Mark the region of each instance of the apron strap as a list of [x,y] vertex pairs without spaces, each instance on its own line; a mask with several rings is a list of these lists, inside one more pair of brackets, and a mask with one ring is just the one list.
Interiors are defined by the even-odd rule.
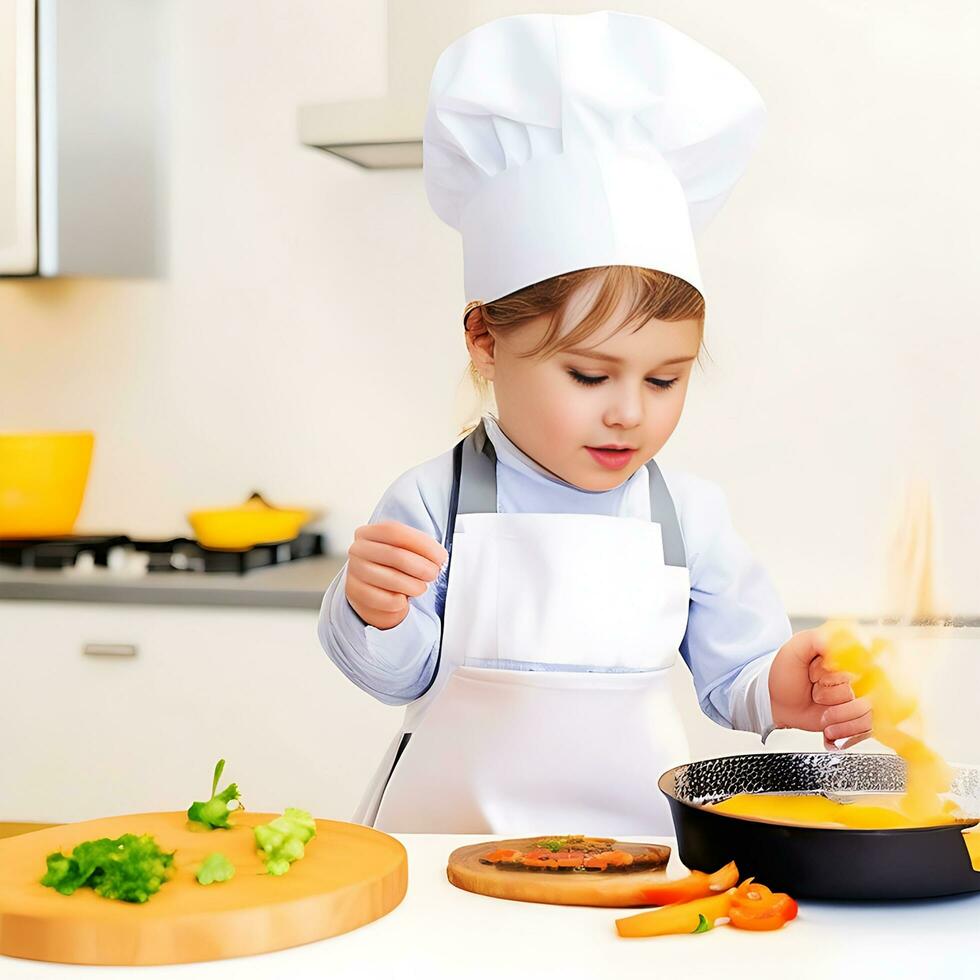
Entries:
[[445,605],[452,560],[452,549],[456,518],[458,514],[475,513],[492,513],[497,511],[496,482],[496,453],[481,420],[476,429],[455,445],[453,452],[453,478],[448,515],[443,544],[448,554],[444,578],[444,587],[440,595],[437,590],[436,609],[440,623],[440,637],[435,666],[429,681],[417,700],[429,692],[440,672],[445,624]]
[[652,458],[646,465],[649,473],[651,520],[660,525],[665,566],[686,567],[686,551],[675,506],[659,467]]
[[447,524],[447,534],[451,536],[456,514],[497,513],[496,455],[493,445],[486,433],[482,419],[477,428],[466,437],[456,448],[461,455],[459,488],[456,512],[450,514],[450,520]]

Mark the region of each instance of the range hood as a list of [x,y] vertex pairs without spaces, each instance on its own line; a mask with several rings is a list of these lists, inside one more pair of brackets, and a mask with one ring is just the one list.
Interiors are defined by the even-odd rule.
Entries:
[[422,133],[426,98],[386,98],[303,107],[300,111],[300,132],[302,142],[349,161],[365,169],[422,168]]
[[300,141],[367,169],[421,168],[422,164],[422,132],[431,73],[441,51],[456,38],[487,20],[485,5],[477,2],[427,2],[425,16],[420,15],[419,0],[387,0],[387,96],[373,99],[315,104],[301,107],[299,111]]

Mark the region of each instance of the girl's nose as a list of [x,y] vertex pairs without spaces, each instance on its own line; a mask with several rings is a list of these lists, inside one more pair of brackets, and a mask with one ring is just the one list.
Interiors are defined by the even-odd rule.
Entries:
[[639,425],[642,420],[643,407],[642,394],[631,384],[624,384],[616,387],[612,392],[613,397],[606,408],[603,421],[608,426],[612,427],[633,428]]

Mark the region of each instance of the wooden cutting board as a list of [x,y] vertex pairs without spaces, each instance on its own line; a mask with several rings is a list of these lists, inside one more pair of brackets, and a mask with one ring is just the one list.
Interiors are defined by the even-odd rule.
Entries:
[[[407,855],[401,843],[381,832],[356,824],[317,820],[317,836],[306,845],[306,854],[281,877],[268,876],[255,849],[252,826],[272,820],[277,814],[235,812],[233,829],[209,831],[187,822],[185,812],[127,815],[59,826],[0,841],[0,955],[78,964],[127,965],[164,964],[210,960],[269,952],[345,933],[385,915],[400,903],[407,889]],[[125,833],[152,834],[163,851],[175,851],[172,877],[143,905],[102,898],[85,886],[68,897],[40,884],[47,854],[59,850],[67,854],[79,842],[104,837],[116,838]],[[202,886],[194,878],[202,858],[216,850],[226,855],[237,869],[230,881]]]
[[649,905],[642,899],[641,890],[661,883],[668,877],[664,871],[671,849],[665,845],[617,842],[614,848],[638,855],[654,849],[661,863],[657,870],[628,871],[516,870],[483,863],[481,858],[500,848],[528,851],[540,838],[526,838],[469,845],[456,849],[449,857],[447,875],[451,883],[464,890],[492,897],[548,904],[625,908]]

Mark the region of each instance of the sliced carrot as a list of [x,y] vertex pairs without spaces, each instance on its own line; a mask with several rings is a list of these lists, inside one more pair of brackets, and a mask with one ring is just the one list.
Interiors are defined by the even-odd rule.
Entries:
[[711,875],[696,870],[684,878],[664,882],[642,890],[640,894],[640,903],[663,906],[681,902],[685,902],[719,893],[735,886],[738,882],[738,870],[735,862],[731,862]]
[[769,915],[747,914],[743,909],[732,907],[730,915],[730,925],[738,929],[752,931],[774,931],[781,928],[789,920],[777,915]]
[[627,866],[633,863],[633,855],[624,851],[607,851],[589,857],[585,859],[583,866],[587,868],[592,868],[604,870],[610,865],[617,867]]
[[631,853],[624,851],[608,851],[609,863],[615,866],[628,866],[634,863],[634,858]]
[[702,916],[712,926],[716,920],[729,916],[735,888],[720,894],[672,905],[616,920],[616,927],[620,936],[630,938],[693,933],[698,929]]
[[506,849],[499,849],[485,856],[483,860],[494,863],[501,862],[512,862],[517,858],[521,856],[521,852],[516,850]]
[[796,917],[798,913],[797,903],[787,893],[774,893],[766,886],[749,879],[738,887],[732,900],[732,906],[730,915],[731,925],[737,928],[756,931],[773,930],[780,928],[787,922]]
[[522,863],[525,867],[548,868],[558,869],[558,862],[552,853],[547,857],[533,857],[529,855],[525,855]]
[[712,892],[717,892],[726,891],[738,884],[739,872],[736,864],[733,860],[717,871],[710,875],[709,887]]
[[754,878],[750,876],[737,887],[734,902],[740,905],[745,905],[755,903],[765,903],[771,900],[773,893],[766,885],[756,882]]
[[664,906],[710,896],[709,875],[695,871],[687,877],[672,881],[665,881],[652,887],[643,889],[640,894],[640,903],[649,905]]

